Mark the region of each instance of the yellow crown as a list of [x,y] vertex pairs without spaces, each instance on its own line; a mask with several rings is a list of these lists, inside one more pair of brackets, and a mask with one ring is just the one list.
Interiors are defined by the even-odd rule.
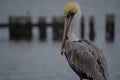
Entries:
[[77,13],[78,10],[77,9],[76,3],[74,1],[70,1],[72,2],[67,3],[64,9],[64,15],[66,16],[67,15],[69,11],[76,13]]

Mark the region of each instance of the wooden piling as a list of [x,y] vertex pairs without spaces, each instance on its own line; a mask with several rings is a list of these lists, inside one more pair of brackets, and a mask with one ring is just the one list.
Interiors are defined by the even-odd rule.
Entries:
[[115,16],[113,14],[110,14],[106,15],[106,40],[110,42],[114,41],[115,33]]
[[86,37],[83,35],[85,35],[84,31],[85,25],[85,19],[83,15],[81,18],[80,26],[81,24],[80,28],[81,26],[80,30],[81,32],[80,36],[81,35],[80,37],[82,38]]
[[15,38],[13,37],[16,37],[15,31],[15,27],[16,23],[15,19],[12,18],[14,17],[10,16],[9,19],[9,39],[11,40]]
[[95,21],[93,16],[91,16],[89,22],[89,39],[92,41],[94,41],[95,37],[95,28],[94,30]]
[[39,34],[39,40],[44,41],[45,41],[47,37],[46,26],[46,21],[45,17],[40,17],[38,18],[38,22]]
[[61,40],[62,40],[63,33],[64,23],[64,17],[53,17],[53,39],[54,41]]
[[16,16],[10,16],[9,19],[9,39],[12,40],[31,40],[32,38],[32,28],[31,17],[27,16],[20,16],[14,17]]

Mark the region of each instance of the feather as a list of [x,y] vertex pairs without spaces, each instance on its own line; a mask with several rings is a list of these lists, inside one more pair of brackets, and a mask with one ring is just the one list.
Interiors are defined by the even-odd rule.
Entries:
[[88,79],[97,80],[107,80],[108,74],[107,66],[105,58],[103,54],[103,51],[96,47],[95,45],[88,41],[84,39],[80,41],[70,41],[69,39],[67,40],[66,41],[64,50],[66,58],[69,64],[74,71],[78,74],[80,78]]

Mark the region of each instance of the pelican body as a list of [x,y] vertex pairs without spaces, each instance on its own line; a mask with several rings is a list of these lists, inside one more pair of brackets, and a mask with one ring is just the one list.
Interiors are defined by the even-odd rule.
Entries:
[[70,66],[76,73],[80,78],[80,80],[86,79],[93,80],[107,80],[108,76],[108,72],[106,60],[104,56],[103,51],[101,50],[95,45],[89,41],[88,41],[84,39],[80,39],[80,40],[76,38],[74,34],[73,29],[75,27],[79,24],[80,20],[80,15],[81,15],[79,6],[76,1],[72,1],[68,3],[67,3],[64,10],[65,22],[63,37],[61,50],[61,54],[65,54],[67,60]]

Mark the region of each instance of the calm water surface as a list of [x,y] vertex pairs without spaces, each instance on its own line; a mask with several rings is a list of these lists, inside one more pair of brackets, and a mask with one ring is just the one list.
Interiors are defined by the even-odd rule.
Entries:
[[[65,58],[65,57],[60,55],[60,50],[61,42],[53,42],[51,38],[52,36],[53,35],[49,35],[47,41],[45,42],[41,42],[38,40],[37,29],[38,28],[34,28],[33,31],[35,36],[36,35],[33,40],[29,42],[23,41],[9,41],[8,38],[8,30],[6,29],[2,29],[0,32],[2,32],[2,34],[0,34],[0,43],[0,80],[79,80],[78,76],[72,71],[67,62]],[[107,59],[108,64],[109,68],[109,72],[110,78],[109,80],[119,80],[120,78],[120,56],[119,50],[120,50],[119,40],[117,40],[116,41],[117,37],[116,38],[114,43],[107,43],[105,40],[98,37],[98,39],[96,39],[95,44],[104,51],[105,56]],[[52,30],[49,28],[47,32],[47,34],[52,34]]]

